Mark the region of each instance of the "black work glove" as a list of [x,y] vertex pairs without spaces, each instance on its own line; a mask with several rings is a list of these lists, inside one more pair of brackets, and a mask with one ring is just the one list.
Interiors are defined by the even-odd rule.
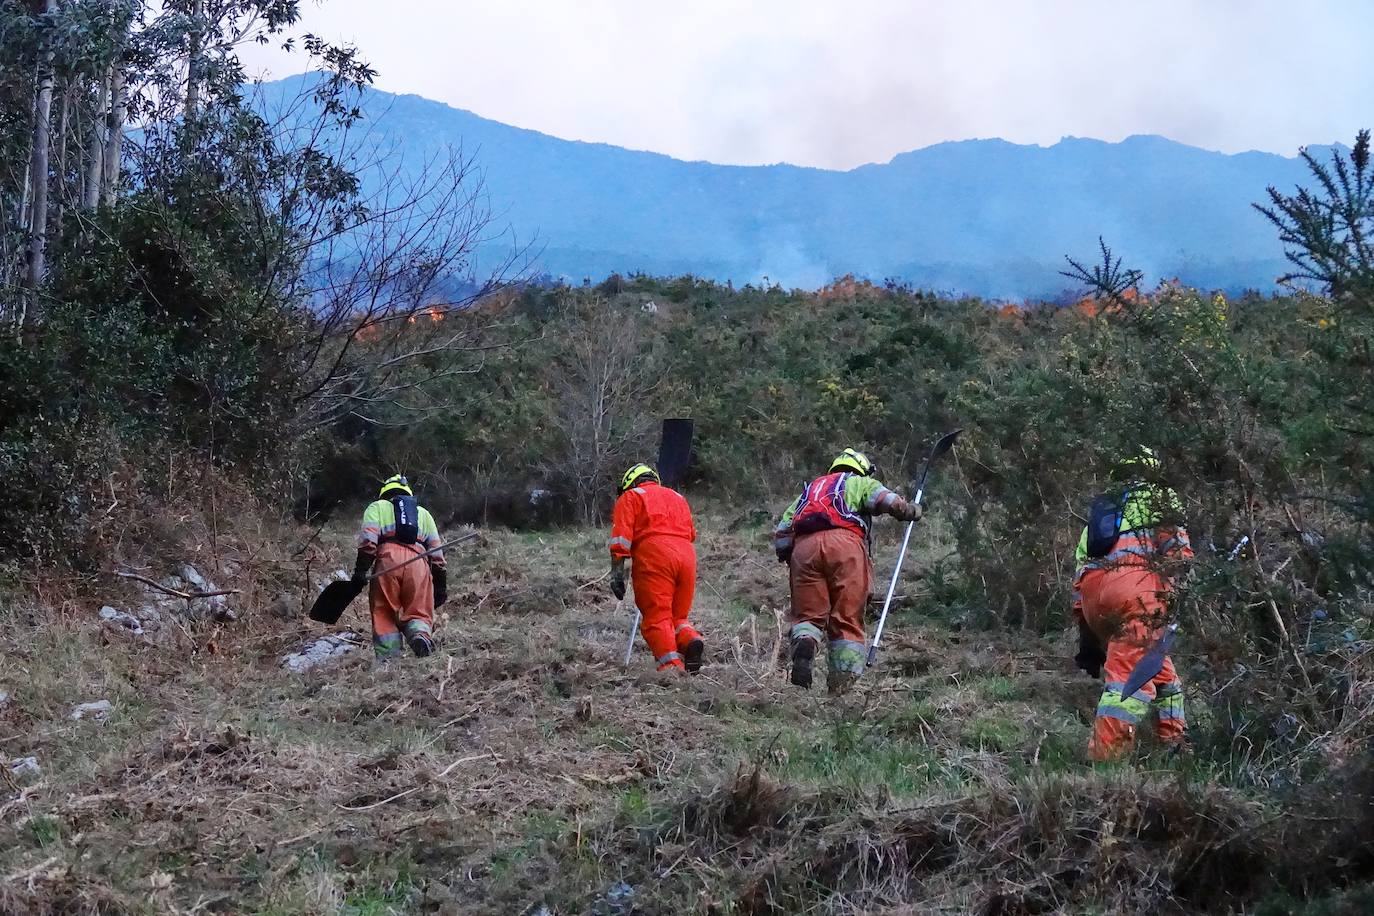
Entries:
[[623,600],[626,593],[626,581],[623,567],[616,567],[611,570],[610,585],[610,589],[612,593],[617,600]]
[[1099,639],[1084,622],[1079,622],[1079,651],[1074,657],[1076,667],[1086,672],[1095,678],[1102,678],[1102,668],[1106,660],[1106,653]]
[[354,570],[350,580],[356,584],[364,584],[367,580],[367,575],[372,566],[375,559],[373,555],[364,552],[360,550],[357,554]]
[[433,603],[435,608],[439,608],[446,603],[448,595],[446,569],[442,567],[431,565],[431,571],[434,599]]
[[923,511],[922,506],[918,503],[908,501],[904,501],[893,508],[893,516],[900,521],[910,522],[914,522],[920,519],[923,515]]

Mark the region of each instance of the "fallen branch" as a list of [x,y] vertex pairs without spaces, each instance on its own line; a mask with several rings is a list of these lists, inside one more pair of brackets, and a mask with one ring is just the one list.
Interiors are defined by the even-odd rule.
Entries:
[[237,594],[241,593],[239,589],[226,589],[209,591],[184,592],[163,585],[147,577],[135,573],[122,571],[114,571],[116,576],[137,581],[163,592],[189,601],[199,599]]
[[461,764],[496,756],[490,752],[477,755],[461,758],[453,762],[443,770],[437,774],[436,779],[442,779],[445,777],[455,768]]
[[351,807],[344,805],[337,805],[342,810],[356,812],[371,810],[401,798],[418,791],[420,787],[413,787],[377,802],[363,806],[357,807]]
[[17,883],[22,880],[31,880],[40,872],[58,862],[60,858],[59,856],[53,856],[30,868],[13,873],[1,879],[6,884],[13,883]]
[[279,840],[274,843],[274,847],[280,847],[293,844],[309,838],[316,835],[326,828],[329,825],[321,825],[289,839]]

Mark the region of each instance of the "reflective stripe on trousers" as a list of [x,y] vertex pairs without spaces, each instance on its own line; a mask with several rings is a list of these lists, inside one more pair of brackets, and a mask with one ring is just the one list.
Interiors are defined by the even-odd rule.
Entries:
[[374,652],[380,659],[404,652],[404,640],[399,631],[385,634],[374,634],[373,639]]
[[830,639],[828,654],[828,666],[831,671],[850,673],[856,675],[861,675],[865,667],[865,643],[839,638]]

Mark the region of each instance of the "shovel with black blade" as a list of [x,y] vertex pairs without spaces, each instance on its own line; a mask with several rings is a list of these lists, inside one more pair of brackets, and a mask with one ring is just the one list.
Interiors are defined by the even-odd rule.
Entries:
[[[880,642],[901,569],[908,549],[915,522],[909,522],[906,527],[898,558],[893,571],[877,628],[867,656],[867,666],[871,666],[875,663]],[[913,503],[919,505],[922,500],[925,486],[932,464],[940,457],[949,451],[963,429],[956,429],[942,437],[933,447],[916,482]]]
[[323,589],[309,611],[309,618],[330,625],[336,623],[348,606],[372,580],[376,578],[428,557],[449,547],[477,537],[478,532],[472,532],[445,544],[436,546],[383,570],[370,572],[361,582],[352,579],[332,582]]

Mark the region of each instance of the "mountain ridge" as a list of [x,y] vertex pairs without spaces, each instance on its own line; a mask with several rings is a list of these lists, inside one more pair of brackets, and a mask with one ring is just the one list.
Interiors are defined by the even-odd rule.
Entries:
[[[492,207],[521,239],[537,234],[543,246],[539,268],[575,282],[616,272],[691,273],[714,279],[815,287],[843,274],[899,279],[920,287],[1009,299],[1054,296],[1070,285],[1059,273],[1065,255],[1092,259],[1100,236],[1151,281],[1167,277],[1210,288],[1269,288],[1286,265],[1275,232],[1250,204],[1263,200],[1267,185],[1292,186],[1308,178],[1302,159],[1263,151],[1221,154],[1148,133],[1113,142],[1068,136],[1047,147],[995,138],[945,141],[844,171],[797,165],[724,165],[590,141],[567,140],[534,129],[512,126],[415,94],[397,95],[369,89],[360,104],[378,138],[405,162],[420,163],[456,144],[482,169]],[[259,85],[267,100],[295,97],[309,75]]]

